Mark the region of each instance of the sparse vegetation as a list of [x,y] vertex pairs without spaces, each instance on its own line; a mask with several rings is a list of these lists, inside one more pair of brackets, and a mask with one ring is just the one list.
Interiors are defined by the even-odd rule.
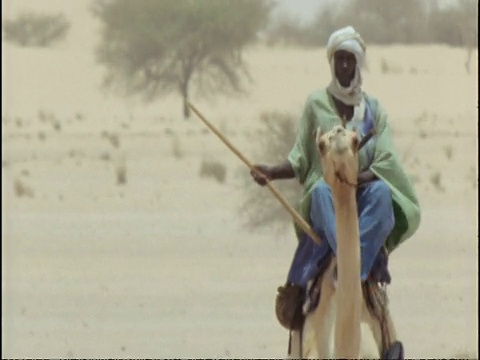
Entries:
[[34,194],[34,193],[33,189],[24,183],[21,179],[18,178],[14,180],[14,191],[16,196],[19,197],[28,197],[33,198]]
[[395,2],[372,0],[351,0],[342,6],[335,2],[325,2],[319,9],[312,22],[306,24],[286,15],[282,14],[272,21],[266,33],[265,40],[268,45],[280,44],[313,47],[325,46],[331,33],[342,26],[351,25],[357,29],[368,44],[389,44],[393,43],[410,44],[416,44],[439,43],[454,46],[461,46],[467,49],[465,68],[469,71],[473,48],[477,48],[478,38],[477,22],[478,14],[478,3],[472,0],[450,2],[449,6],[440,7],[437,1],[415,0],[403,0],[399,2]]
[[200,177],[212,178],[216,179],[220,183],[224,183],[226,179],[227,170],[225,165],[218,161],[212,160],[207,160],[203,159],[201,163],[199,173]]
[[440,192],[444,192],[445,190],[445,188],[442,182],[442,176],[440,172],[441,171],[435,171],[430,177],[430,181],[433,185],[436,190]]
[[451,160],[453,155],[453,149],[451,145],[447,145],[443,147],[443,149],[447,158],[447,159]]
[[37,136],[40,141],[45,141],[46,139],[46,135],[44,131],[39,131]]
[[163,94],[178,91],[183,100],[183,116],[189,118],[190,110],[187,104],[192,83],[197,83],[204,93],[219,92],[240,92],[244,89],[243,80],[249,80],[247,68],[241,55],[245,46],[256,40],[257,32],[266,25],[270,8],[269,2],[258,0],[226,1],[207,0],[201,1],[180,1],[174,0],[152,1],[132,1],[119,0],[94,2],[93,13],[103,24],[101,45],[97,48],[97,59],[106,69],[105,86],[129,95],[142,95],[146,101],[152,101]]
[[382,57],[380,67],[382,75],[390,72],[390,67],[384,57],[383,59]]
[[61,123],[57,120],[53,122],[53,128],[57,131],[61,131]]
[[53,113],[45,111],[46,110],[39,110],[38,115],[39,120],[43,123],[47,123],[49,122],[54,123],[55,119],[55,117]]
[[103,132],[102,133],[102,138],[104,138],[108,140],[114,148],[118,149],[120,146],[120,140],[118,134],[114,133],[110,133],[110,132],[105,131]]
[[5,20],[3,24],[3,32],[5,41],[13,43],[23,47],[48,47],[64,39],[68,32],[70,25],[66,18],[63,14],[37,14],[29,12],[25,12],[18,15],[17,19],[9,20]]
[[116,175],[117,185],[123,185],[127,183],[127,171],[125,159],[122,157],[116,166],[115,171]]

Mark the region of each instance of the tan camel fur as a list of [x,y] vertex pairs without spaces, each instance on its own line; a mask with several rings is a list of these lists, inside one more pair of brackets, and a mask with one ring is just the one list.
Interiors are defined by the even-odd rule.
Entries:
[[[324,179],[332,191],[336,220],[337,251],[336,256],[318,283],[320,290],[320,301],[316,309],[306,317],[303,340],[297,331],[292,334],[292,349],[291,358],[311,357],[322,358],[346,358],[350,359],[369,358],[379,358],[382,351],[382,335],[379,321],[369,312],[362,292],[360,268],[360,252],[359,229],[356,196],[356,185],[358,174],[358,153],[359,143],[356,133],[348,130],[341,126],[336,126],[324,135],[318,129],[316,139],[322,165]],[[395,340],[395,334],[392,322],[387,310],[386,315],[390,338],[390,342]],[[337,268],[337,281],[334,280],[335,264]],[[311,342],[315,343],[314,349],[308,349]],[[315,355],[310,352],[316,351]]]

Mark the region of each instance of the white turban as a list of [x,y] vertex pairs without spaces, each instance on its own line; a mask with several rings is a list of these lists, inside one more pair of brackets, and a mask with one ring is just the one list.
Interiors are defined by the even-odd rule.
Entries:
[[365,55],[366,50],[364,42],[360,35],[351,25],[333,32],[329,38],[327,45],[327,55],[329,62],[331,61],[335,52],[339,50],[343,50],[348,51],[354,54],[356,58],[357,63],[361,67],[363,66]]
[[[361,87],[362,83],[362,79],[360,70],[364,64],[366,48],[364,43],[360,35],[352,26],[348,26],[332,33],[328,41],[327,48],[327,57],[330,64],[332,76],[332,80],[328,88],[329,92],[335,97],[347,105],[359,105],[362,98],[362,91]],[[348,87],[342,87],[338,81],[335,74],[334,53],[339,50],[344,50],[354,54],[357,63],[354,77]]]

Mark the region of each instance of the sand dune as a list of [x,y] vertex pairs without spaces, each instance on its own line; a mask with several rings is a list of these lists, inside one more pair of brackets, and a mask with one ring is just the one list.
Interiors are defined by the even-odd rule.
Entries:
[[[273,304],[276,287],[283,283],[296,242],[292,232],[247,231],[238,210],[248,190],[238,178],[243,166],[197,119],[181,120],[181,100],[172,94],[149,105],[104,94],[99,88],[103,71],[94,61],[91,51],[80,52],[77,47],[66,46],[51,50],[21,49],[2,43],[2,357],[284,357],[288,336],[274,318]],[[467,74],[464,67],[465,51],[441,46],[393,47],[368,47],[368,69],[364,74],[365,89],[378,97],[390,115],[397,147],[418,191],[423,210],[423,221],[418,233],[391,255],[393,282],[389,290],[393,315],[409,358],[467,356],[478,357],[478,206],[477,67]],[[329,82],[324,50],[253,47],[245,55],[254,81],[248,96],[235,98],[203,97],[195,93],[191,100],[251,158],[257,152],[250,135],[260,129],[259,117],[262,112],[277,110],[299,116],[308,92]],[[227,174],[223,183],[198,175],[201,164],[206,158],[223,164]]]

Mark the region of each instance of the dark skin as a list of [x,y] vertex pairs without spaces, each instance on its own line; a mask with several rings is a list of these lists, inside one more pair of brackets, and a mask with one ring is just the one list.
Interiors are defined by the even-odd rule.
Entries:
[[[266,185],[267,181],[283,179],[291,179],[295,177],[294,171],[289,161],[287,160],[279,165],[271,166],[263,165],[259,164],[254,166],[259,172],[251,170],[251,174],[255,182],[262,186]],[[348,87],[355,75],[356,61],[354,54],[344,50],[339,50],[334,53],[335,75],[342,87]],[[354,111],[354,107],[350,105],[345,104],[336,98],[332,97],[333,102],[340,118],[344,118],[347,122],[352,119]],[[357,181],[358,186],[373,181],[377,178],[373,172],[369,170],[367,170],[359,174]]]

